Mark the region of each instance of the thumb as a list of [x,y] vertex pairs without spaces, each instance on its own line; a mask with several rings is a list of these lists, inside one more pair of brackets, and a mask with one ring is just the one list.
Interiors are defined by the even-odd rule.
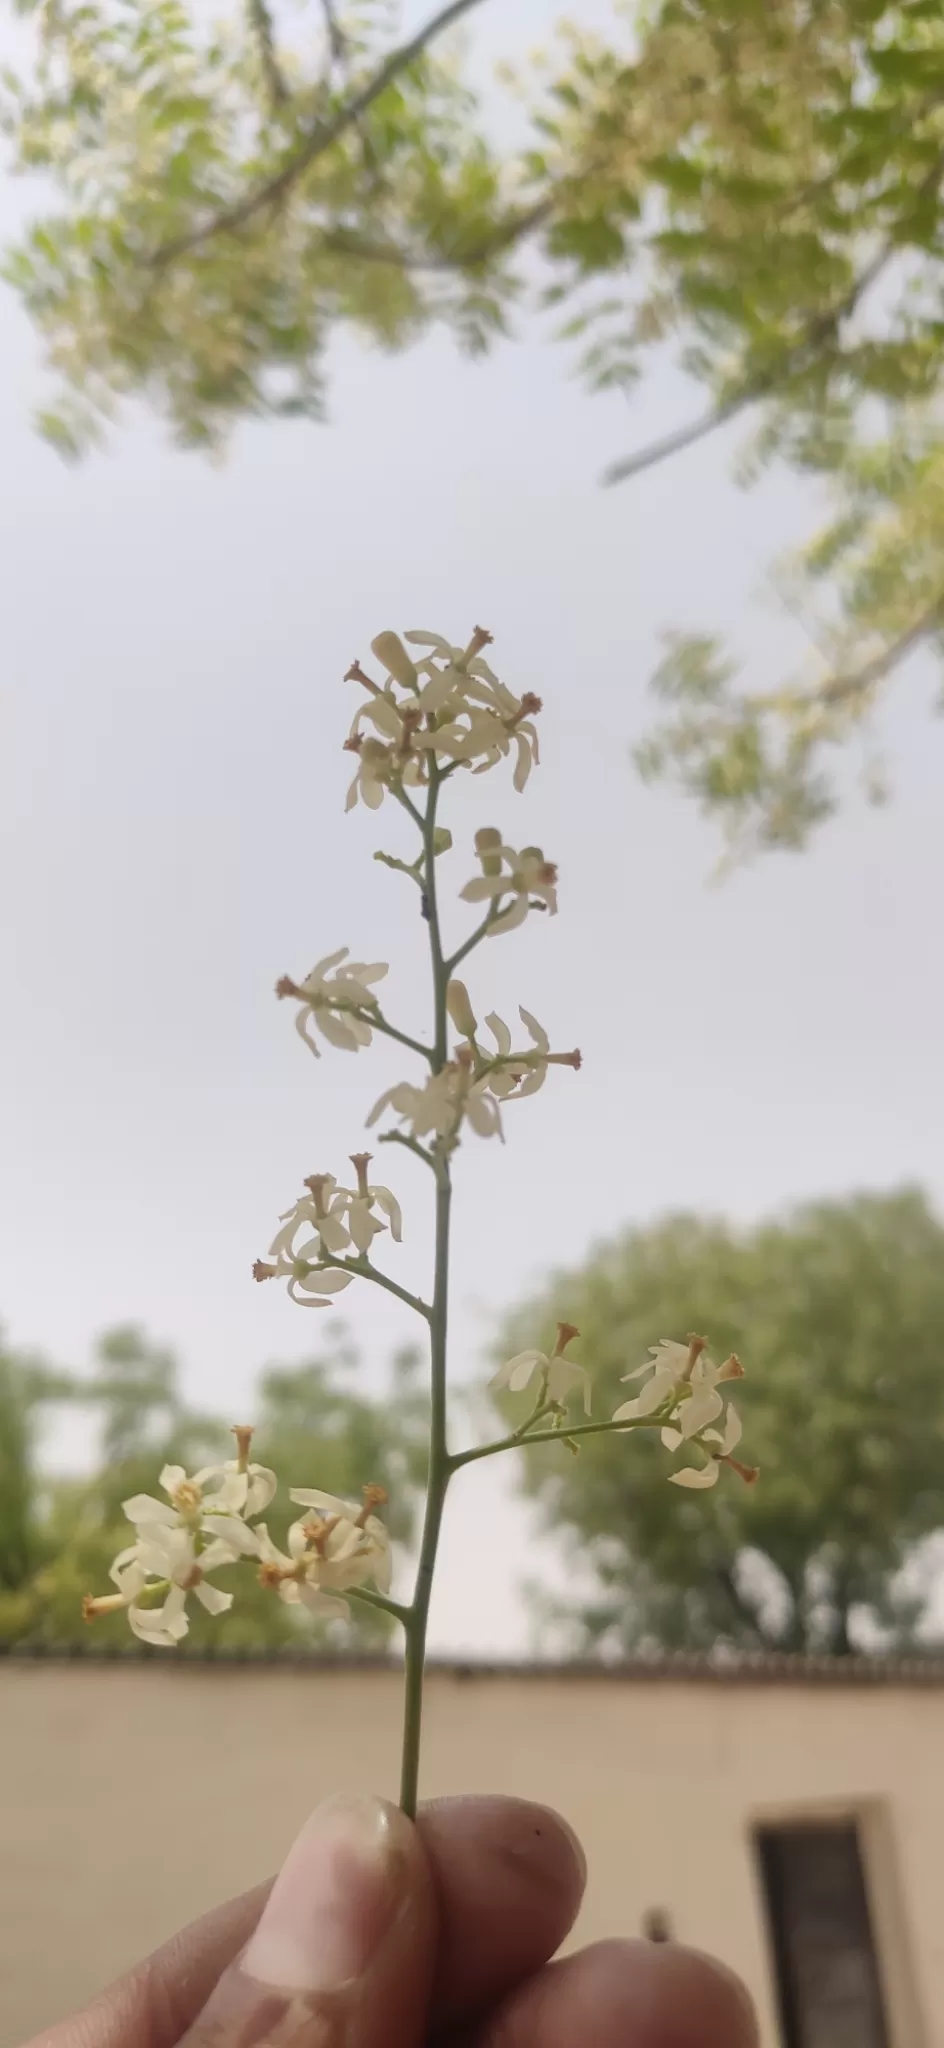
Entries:
[[411,1823],[395,1808],[380,1800],[333,1797],[315,1810],[289,1852],[247,1947],[220,1979],[205,2008],[183,2038],[181,2048],[323,2048],[420,2048],[425,2036],[428,1996],[434,1961],[435,1915],[433,1884],[421,1841]]

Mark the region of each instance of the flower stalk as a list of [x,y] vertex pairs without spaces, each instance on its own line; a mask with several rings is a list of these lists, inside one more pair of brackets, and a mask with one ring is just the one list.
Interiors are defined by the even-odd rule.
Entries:
[[252,1428],[234,1427],[236,1458],[192,1474],[168,1465],[159,1477],[164,1499],[142,1493],[123,1504],[135,1537],[111,1567],[112,1591],[84,1601],[88,1621],[121,1614],[141,1640],[173,1649],[188,1632],[191,1596],[212,1616],[227,1611],[235,1597],[215,1582],[250,1568],[274,1597],[329,1624],[350,1620],[350,1603],[381,1613],[403,1629],[405,1680],[400,1801],[411,1817],[418,1801],[427,1634],[444,1511],[451,1478],[466,1466],[509,1451],[552,1445],[577,1455],[584,1439],[656,1429],[666,1450],[684,1458],[669,1480],[695,1490],[716,1484],[722,1465],[749,1484],[757,1472],[733,1456],[742,1431],[729,1388],[744,1371],[734,1354],[716,1367],[701,1336],[658,1341],[644,1365],[624,1375],[641,1389],[607,1420],[593,1420],[590,1370],[568,1354],[580,1331],[563,1321],[549,1350],[525,1349],[499,1367],[490,1384],[516,1397],[534,1383],[529,1411],[516,1429],[493,1441],[452,1452],[449,1437],[448,1336],[453,1159],[468,1136],[503,1137],[503,1112],[542,1089],[552,1071],[581,1068],[580,1051],[553,1051],[547,1031],[524,1006],[518,1011],[529,1042],[523,1050],[495,1011],[483,1015],[492,1044],[482,1046],[473,998],[455,970],[485,942],[517,929],[536,911],[557,915],[558,869],[536,845],[515,850],[494,826],[480,827],[473,844],[479,871],[459,892],[460,904],[486,904],[484,916],[450,953],[443,938],[439,864],[453,842],[438,816],[443,789],[458,772],[479,775],[510,760],[514,789],[522,792],[538,759],[539,696],[512,694],[483,657],[492,636],[478,626],[464,647],[423,631],[406,635],[415,654],[391,631],[370,643],[387,676],[380,684],[356,661],[346,675],[365,692],[344,745],[357,761],[346,804],[377,810],[389,796],[420,834],[419,850],[411,860],[383,852],[374,857],[418,886],[429,960],[429,1037],[419,1038],[386,1015],[375,992],[388,964],[353,960],[345,946],[322,957],[302,980],[282,975],[275,993],[296,1005],[295,1027],[309,1051],[360,1052],[380,1033],[423,1061],[423,1078],[398,1082],[373,1105],[367,1127],[392,1116],[377,1142],[412,1152],[435,1176],[435,1222],[430,1299],[408,1290],[376,1258],[402,1235],[401,1206],[392,1188],[371,1179],[371,1153],[352,1150],[353,1185],[327,1170],[310,1171],[253,1275],[258,1282],[281,1278],[299,1307],[325,1309],[355,1280],[377,1285],[421,1317],[429,1333],[430,1409],[427,1486],[415,1582],[408,1602],[391,1596],[392,1554],[380,1486],[366,1484],[359,1502],[291,1484],[288,1497],[302,1509],[280,1550],[262,1518],[278,1487],[276,1474],[251,1460]]

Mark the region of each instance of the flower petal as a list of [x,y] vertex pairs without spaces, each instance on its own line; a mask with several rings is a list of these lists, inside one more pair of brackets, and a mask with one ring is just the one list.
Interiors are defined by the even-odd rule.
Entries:
[[699,1489],[710,1488],[716,1484],[718,1476],[718,1464],[713,1459],[708,1466],[702,1468],[686,1467],[675,1473],[669,1475],[669,1482],[690,1489]]
[[204,1580],[195,1587],[196,1598],[208,1613],[215,1616],[229,1610],[233,1606],[234,1595],[223,1591]]
[[172,1528],[178,1526],[180,1518],[177,1510],[168,1504],[146,1494],[137,1494],[122,1503],[123,1512],[129,1520],[136,1524],[157,1524]]
[[540,1051],[547,1053],[550,1049],[550,1041],[544,1029],[535,1017],[523,1007],[519,1005],[519,1015],[534,1043]]

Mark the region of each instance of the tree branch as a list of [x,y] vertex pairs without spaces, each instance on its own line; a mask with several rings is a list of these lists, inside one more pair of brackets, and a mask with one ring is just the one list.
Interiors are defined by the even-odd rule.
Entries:
[[910,627],[906,629],[879,653],[857,669],[832,678],[817,694],[828,704],[836,704],[862,693],[896,666],[936,627],[944,628],[944,591],[942,591]]
[[199,246],[217,234],[235,232],[262,209],[279,201],[308,167],[340,138],[385,90],[387,86],[427,48],[429,44],[482,0],[452,0],[407,42],[396,48],[367,82],[328,121],[319,121],[279,171],[233,206],[207,221],[204,225],[160,247],[149,261],[159,267]]
[[[812,318],[798,340],[784,349],[772,365],[696,421],[641,449],[638,453],[608,467],[602,480],[607,486],[626,481],[704,439],[753,404],[770,396],[800,368],[808,367],[807,358],[814,361],[826,345],[837,338],[839,326],[856,312],[864,297],[903,247],[896,233],[889,235],[852,283],[841,299]],[[915,193],[915,199],[925,196],[940,182],[944,166],[944,150],[940,151]]]

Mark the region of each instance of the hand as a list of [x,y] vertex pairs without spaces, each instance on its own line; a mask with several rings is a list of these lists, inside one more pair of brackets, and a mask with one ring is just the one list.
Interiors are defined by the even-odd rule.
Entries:
[[425,1808],[415,1828],[395,1809],[379,1801],[335,1799],[315,1809],[277,1877],[193,1923],[84,2011],[36,2037],[27,2048],[421,2048],[429,2041],[447,2048],[672,2048],[756,2048],[756,2030],[747,1993],[727,1970],[690,1950],[631,1941],[607,1941],[549,1964],[576,1917],[586,1878],[582,1851],[564,1822],[545,1808],[506,1798],[451,1799]]

